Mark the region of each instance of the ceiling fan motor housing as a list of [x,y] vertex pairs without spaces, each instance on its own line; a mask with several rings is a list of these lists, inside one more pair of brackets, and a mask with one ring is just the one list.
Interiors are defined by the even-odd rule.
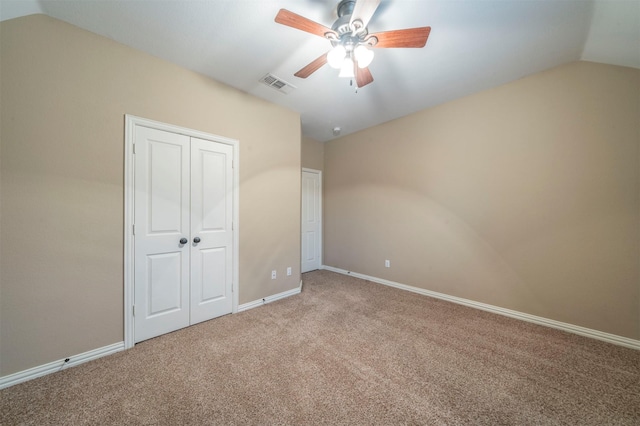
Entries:
[[359,21],[355,21],[353,27],[351,23],[351,18],[356,2],[355,0],[341,0],[337,7],[338,18],[330,28],[338,34],[338,38],[328,37],[333,46],[341,43],[349,51],[353,50],[357,45],[363,43],[368,34],[368,30],[366,27],[362,28],[357,28],[357,32],[353,30],[357,23],[363,24]]

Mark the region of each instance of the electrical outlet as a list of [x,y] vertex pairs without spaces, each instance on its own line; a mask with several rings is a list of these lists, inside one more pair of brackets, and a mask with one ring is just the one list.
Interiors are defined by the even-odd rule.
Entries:
[[292,274],[292,269],[293,268],[289,267],[287,269],[287,276],[291,276]]
[[386,268],[390,268],[390,260],[385,260],[385,266]]
[[273,279],[271,280],[276,279],[277,275],[277,274],[276,270],[272,270],[271,275],[271,279]]

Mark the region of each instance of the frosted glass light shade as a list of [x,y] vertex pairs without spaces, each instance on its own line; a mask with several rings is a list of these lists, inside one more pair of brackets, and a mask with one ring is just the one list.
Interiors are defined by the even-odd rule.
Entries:
[[345,57],[343,61],[341,69],[339,75],[339,77],[351,78],[355,77],[354,70],[354,64],[353,60],[349,57]]
[[328,63],[332,68],[339,69],[341,68],[346,54],[346,50],[344,46],[339,44],[328,53],[327,58]]
[[374,52],[362,45],[358,45],[354,50],[354,54],[358,64],[358,68],[365,68],[369,66],[372,61],[374,56]]

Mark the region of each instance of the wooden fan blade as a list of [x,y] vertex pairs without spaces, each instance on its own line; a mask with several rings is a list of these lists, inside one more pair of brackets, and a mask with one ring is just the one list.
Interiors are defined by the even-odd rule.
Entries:
[[420,48],[425,46],[431,30],[431,27],[420,27],[418,28],[396,30],[371,34],[367,39],[375,36],[379,41],[371,47],[378,48]]
[[355,5],[351,16],[350,23],[351,25],[356,20],[360,20],[363,24],[363,28],[367,27],[368,24],[378,7],[381,1],[382,0],[357,0]]
[[328,52],[327,52],[313,61],[303,68],[294,74],[297,77],[302,78],[306,78],[316,71],[320,68],[327,63],[327,56]]
[[355,75],[356,81],[358,88],[364,87],[374,81],[374,80],[370,71],[369,68],[359,68],[356,62],[355,71]]
[[313,34],[324,38],[326,33],[331,33],[335,34],[335,32],[329,28],[308,19],[302,16],[282,8],[275,18],[275,22]]

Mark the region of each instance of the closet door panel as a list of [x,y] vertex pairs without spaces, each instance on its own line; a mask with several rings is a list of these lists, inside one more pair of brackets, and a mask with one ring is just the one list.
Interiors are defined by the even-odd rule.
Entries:
[[233,234],[232,228],[233,208],[233,149],[229,145],[193,138],[191,142],[191,234],[192,238],[191,255],[191,323],[196,323],[230,313],[232,309],[232,254]]
[[188,137],[164,131],[138,126],[135,132],[135,256],[135,318],[135,341],[139,342],[189,325],[189,282],[190,252],[187,244],[181,244],[180,239],[190,236],[189,207],[190,142]]

